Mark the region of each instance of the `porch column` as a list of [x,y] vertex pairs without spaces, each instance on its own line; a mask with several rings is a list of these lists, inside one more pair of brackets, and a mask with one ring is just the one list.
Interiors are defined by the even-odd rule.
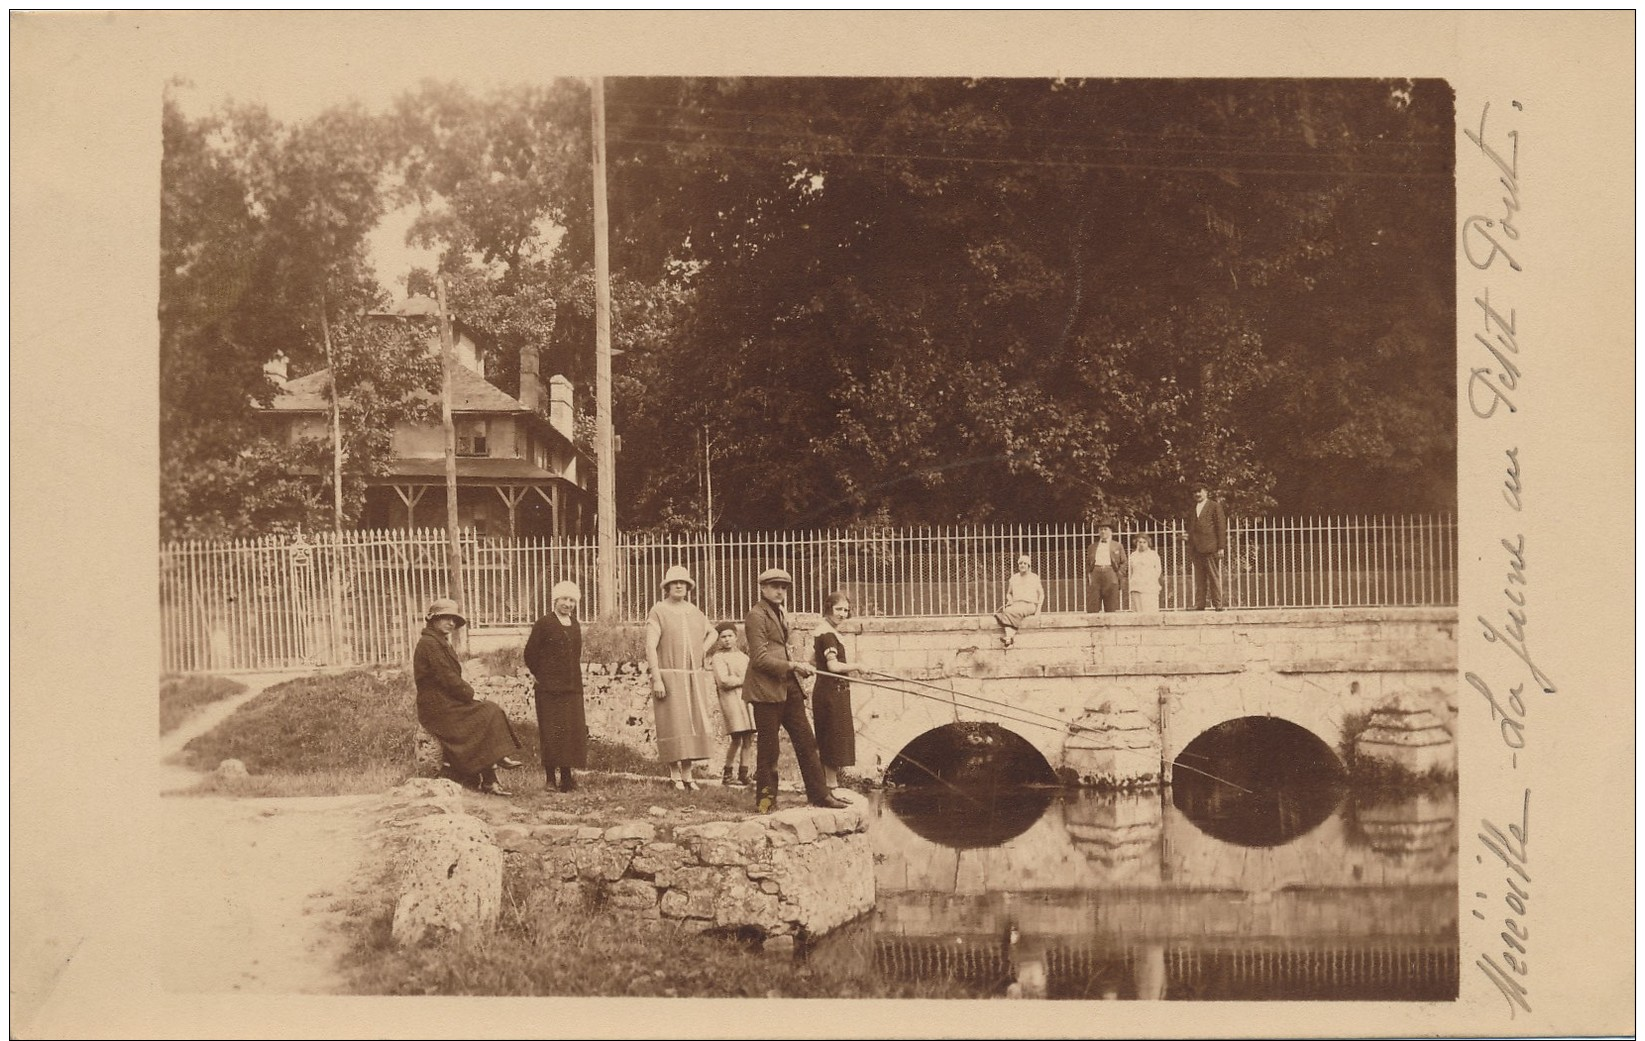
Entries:
[[415,530],[414,510],[416,505],[426,493],[427,485],[406,485],[396,484],[391,486],[407,509],[407,530]]

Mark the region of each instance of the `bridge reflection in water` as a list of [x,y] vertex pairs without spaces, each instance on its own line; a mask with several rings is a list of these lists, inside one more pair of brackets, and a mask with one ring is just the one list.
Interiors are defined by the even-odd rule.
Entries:
[[957,978],[979,993],[1067,999],[1271,1000],[1452,1000],[1458,987],[1455,794],[1446,789],[1389,797],[1335,789],[1324,817],[1303,813],[1309,830],[1270,845],[1228,841],[1226,817],[1199,826],[1166,795],[952,790],[886,793],[875,798],[870,832],[877,855],[877,905],[870,917],[820,941],[810,955],[857,971],[904,978]]

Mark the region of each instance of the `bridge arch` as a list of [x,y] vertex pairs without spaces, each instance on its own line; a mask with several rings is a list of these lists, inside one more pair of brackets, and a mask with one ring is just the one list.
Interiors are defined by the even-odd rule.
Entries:
[[1273,677],[1271,681],[1254,687],[1243,685],[1230,696],[1172,696],[1167,701],[1163,750],[1165,762],[1174,763],[1194,740],[1217,727],[1235,720],[1252,717],[1272,717],[1286,721],[1310,733],[1340,759],[1347,711],[1343,700],[1324,691],[1311,689],[1291,677]]
[[998,720],[956,721],[935,726],[907,741],[885,767],[885,782],[904,786],[985,784],[1014,785],[1057,782],[1057,774],[1045,751],[1025,734]]

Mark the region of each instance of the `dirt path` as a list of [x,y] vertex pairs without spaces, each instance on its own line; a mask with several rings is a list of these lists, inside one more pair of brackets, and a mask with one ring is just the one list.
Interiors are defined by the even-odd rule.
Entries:
[[[355,883],[366,852],[367,809],[378,800],[373,796],[250,799],[162,796],[159,817],[165,931],[161,941],[161,981],[167,989],[190,992],[325,993],[337,990],[340,980],[334,964],[345,943],[338,927],[344,916],[340,909]],[[207,706],[160,740],[160,791],[172,792],[194,786],[201,774],[165,761],[197,736],[213,729],[268,686],[294,677],[289,673],[238,676],[247,692]]]
[[160,813],[164,894],[162,906],[161,979],[166,989],[189,992],[330,993],[341,986],[335,962],[344,949],[342,905],[351,893],[367,849],[368,810],[380,800],[377,796],[272,799],[162,798]]

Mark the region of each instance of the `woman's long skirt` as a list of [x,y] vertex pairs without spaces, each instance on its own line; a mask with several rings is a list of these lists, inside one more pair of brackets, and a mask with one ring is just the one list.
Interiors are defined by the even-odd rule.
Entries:
[[1039,612],[1037,606],[1031,602],[1025,601],[1013,601],[997,611],[994,617],[1003,626],[1013,628],[1020,628],[1025,619]]
[[708,720],[709,698],[716,687],[711,673],[701,670],[660,669],[659,673],[666,693],[666,697],[653,699],[658,755],[661,762],[676,762],[686,760],[706,760],[712,757],[714,736]]
[[538,690],[535,696],[542,764],[547,769],[562,768],[585,768],[587,759],[587,729],[582,691],[557,692]]
[[855,728],[849,684],[836,680],[820,679],[813,693],[813,712],[820,759],[825,766],[836,768],[855,765]]

